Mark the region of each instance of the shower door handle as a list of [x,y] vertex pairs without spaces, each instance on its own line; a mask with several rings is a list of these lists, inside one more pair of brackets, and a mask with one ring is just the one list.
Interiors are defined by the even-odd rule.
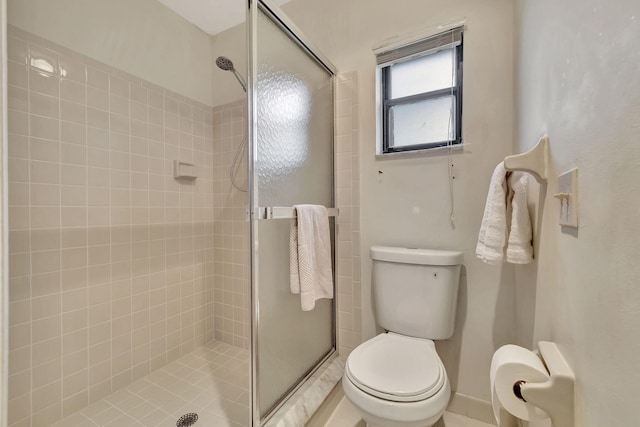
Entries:
[[[252,216],[253,219],[266,220],[285,219],[289,219],[296,218],[296,212],[294,207],[259,207],[253,209]],[[339,208],[326,208],[329,217],[338,217],[339,213]]]

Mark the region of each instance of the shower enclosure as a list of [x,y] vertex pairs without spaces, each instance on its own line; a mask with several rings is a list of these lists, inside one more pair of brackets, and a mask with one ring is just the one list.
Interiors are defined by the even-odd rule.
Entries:
[[[250,169],[249,180],[251,184],[250,197],[252,256],[252,282],[253,416],[254,425],[267,418],[313,369],[336,351],[335,300],[318,300],[314,311],[301,312],[299,298],[289,292],[289,228],[296,204],[317,204],[326,206],[333,213],[334,200],[333,105],[335,68],[318,51],[313,49],[293,23],[276,14],[265,1],[250,2],[249,13],[249,79]],[[332,231],[335,224],[331,218]]]
[[[8,427],[97,425],[208,426],[261,426],[275,423],[303,389],[306,381],[326,368],[336,356],[336,299],[319,299],[313,311],[301,311],[300,295],[291,294],[289,282],[289,231],[297,204],[318,204],[328,208],[335,284],[336,278],[336,221],[334,169],[334,116],[336,69],[271,0],[250,0],[243,11],[246,20],[220,34],[205,34],[171,8],[182,3],[169,0],[130,2],[126,0],[8,0],[7,30],[8,188],[9,272],[8,377]],[[234,49],[238,34],[246,34],[246,52]]]

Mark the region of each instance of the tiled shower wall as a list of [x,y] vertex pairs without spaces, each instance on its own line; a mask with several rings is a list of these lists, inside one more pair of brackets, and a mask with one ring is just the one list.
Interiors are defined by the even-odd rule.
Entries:
[[[213,336],[214,198],[213,146],[215,128],[218,143],[225,126],[214,125],[212,109],[27,33],[9,27],[9,147],[10,309],[10,341],[9,416],[10,426],[43,426],[79,409],[197,347]],[[178,181],[173,178],[173,160],[197,163],[197,181]]]
[[360,247],[359,154],[358,86],[357,73],[351,72],[338,76],[336,94],[336,205],[340,210],[337,233],[338,245],[337,249],[338,265],[337,274],[338,346],[340,355],[347,356],[362,340],[361,315],[360,256]]
[[[249,242],[249,223],[246,218],[246,211],[248,204],[247,182],[246,119],[246,101],[241,101],[214,108],[213,112],[214,134],[214,246],[214,269],[215,273],[214,286],[215,339],[230,344],[248,349],[250,345],[250,293]],[[236,182],[241,191],[231,185],[230,171],[239,148],[238,167],[235,174]]]
[[[210,108],[21,31],[10,27],[9,51],[10,261],[10,340],[10,426],[46,425],[100,398],[212,338],[245,348],[249,348],[249,225],[245,218],[247,194],[231,187],[229,173],[236,151],[245,138],[246,104],[242,102]],[[348,74],[337,79],[336,203],[341,209],[338,230],[338,304],[340,353],[346,354],[360,342],[359,229],[359,190],[356,74]],[[198,178],[195,182],[174,180],[172,161],[177,159],[198,164]],[[246,151],[242,151],[238,178],[241,188],[246,188]]]

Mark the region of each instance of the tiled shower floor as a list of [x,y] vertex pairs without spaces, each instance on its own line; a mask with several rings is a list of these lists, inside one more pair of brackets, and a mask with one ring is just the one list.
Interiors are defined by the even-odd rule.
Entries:
[[92,404],[86,408],[56,423],[54,427],[112,427],[140,426],[167,427],[175,427],[177,419],[183,414],[194,412],[200,417],[194,427],[232,427],[249,426],[249,351],[219,342],[213,341],[170,363],[164,367]]

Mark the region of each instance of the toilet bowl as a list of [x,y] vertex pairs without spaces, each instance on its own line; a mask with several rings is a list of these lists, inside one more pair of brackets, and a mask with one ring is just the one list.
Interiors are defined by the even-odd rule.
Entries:
[[354,350],[348,358],[343,379],[343,388],[349,400],[357,407],[368,426],[395,427],[431,427],[444,413],[450,397],[450,385],[441,361],[436,352],[433,341],[390,333],[384,333],[362,344]]
[[450,399],[451,387],[444,367],[436,351],[433,339],[449,339],[453,333],[460,273],[463,254],[461,252],[385,247],[372,247],[370,253],[373,261],[372,282],[377,324],[387,331],[363,343],[351,352],[347,360],[342,382],[345,394],[359,412],[369,427],[429,427],[434,425],[444,413]]

